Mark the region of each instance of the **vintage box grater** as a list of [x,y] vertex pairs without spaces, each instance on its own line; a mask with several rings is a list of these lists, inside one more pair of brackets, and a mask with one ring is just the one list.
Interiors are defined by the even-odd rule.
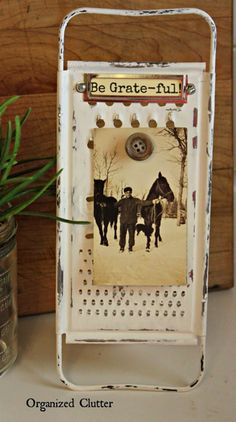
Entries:
[[[84,225],[57,224],[57,353],[60,378],[68,387],[79,390],[140,389],[155,391],[185,391],[196,386],[203,376],[205,364],[205,350],[211,186],[215,81],[216,27],[210,16],[200,9],[177,9],[135,11],[85,8],[75,10],[65,17],[60,29],[59,47],[58,97],[58,168],[63,170],[58,185],[58,217],[90,222]],[[211,51],[208,71],[205,63],[121,63],[69,61],[64,70],[64,35],[66,27],[72,17],[86,13],[135,17],[171,15],[199,15],[207,21],[211,32]],[[64,376],[62,353],[63,337],[66,344],[99,343],[107,344],[146,343],[199,347],[200,351],[198,377],[186,386],[133,385],[127,384],[79,386],[72,383]]]

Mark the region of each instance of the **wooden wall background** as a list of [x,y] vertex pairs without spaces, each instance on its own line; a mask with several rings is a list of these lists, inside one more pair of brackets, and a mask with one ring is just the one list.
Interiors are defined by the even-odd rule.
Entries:
[[[10,114],[21,113],[29,106],[34,110],[23,131],[22,154],[26,158],[39,154],[50,155],[55,153],[56,137],[56,87],[58,28],[63,17],[74,8],[87,6],[98,7],[137,9],[184,7],[201,7],[214,18],[218,29],[217,75],[215,143],[213,178],[213,196],[210,265],[210,285],[215,288],[232,286],[233,276],[232,240],[233,205],[232,102],[232,0],[208,0],[127,0],[125,4],[120,0],[95,0],[79,1],[67,0],[63,1],[53,0],[0,0],[0,47],[1,51],[0,70],[0,94],[2,99],[13,94],[19,94],[23,97],[11,109]],[[87,15],[73,20],[66,34],[66,45],[67,57],[74,60],[177,61],[208,61],[209,34],[207,25],[198,17],[163,17],[158,20],[152,17],[137,19]],[[43,219],[24,217],[18,219],[19,225],[18,235],[19,285],[18,293],[19,313],[23,315],[50,311],[54,310],[55,294],[55,223]],[[42,200],[37,208],[54,211],[54,200]]]

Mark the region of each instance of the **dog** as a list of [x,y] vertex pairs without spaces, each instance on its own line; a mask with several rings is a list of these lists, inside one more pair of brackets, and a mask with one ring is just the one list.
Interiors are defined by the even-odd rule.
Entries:
[[151,227],[151,232],[149,233],[146,231],[150,230],[150,228],[146,226],[144,225],[146,224],[144,224],[138,223],[140,224],[136,224],[136,231],[138,236],[140,232],[143,232],[146,236],[150,235],[149,236],[153,233],[154,229],[152,228]]

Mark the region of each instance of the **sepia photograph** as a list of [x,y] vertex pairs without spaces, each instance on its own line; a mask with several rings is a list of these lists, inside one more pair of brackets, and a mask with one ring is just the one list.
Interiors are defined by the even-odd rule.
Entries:
[[165,285],[186,285],[187,259],[187,132],[186,128],[165,127],[167,128],[109,129],[102,128],[93,130],[92,137],[94,141],[94,267],[93,272],[95,285],[136,285],[140,286]]

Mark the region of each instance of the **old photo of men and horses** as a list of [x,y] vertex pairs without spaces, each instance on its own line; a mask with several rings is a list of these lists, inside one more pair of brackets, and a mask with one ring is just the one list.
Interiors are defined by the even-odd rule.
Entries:
[[[187,130],[183,128],[176,128],[172,128],[136,129],[109,129],[102,128],[93,130],[94,151],[94,285],[137,285],[141,286],[164,285],[181,285],[186,283],[187,251]],[[127,141],[131,136],[135,138],[137,133],[137,141],[148,138],[154,150],[145,160],[138,160],[127,155]]]

